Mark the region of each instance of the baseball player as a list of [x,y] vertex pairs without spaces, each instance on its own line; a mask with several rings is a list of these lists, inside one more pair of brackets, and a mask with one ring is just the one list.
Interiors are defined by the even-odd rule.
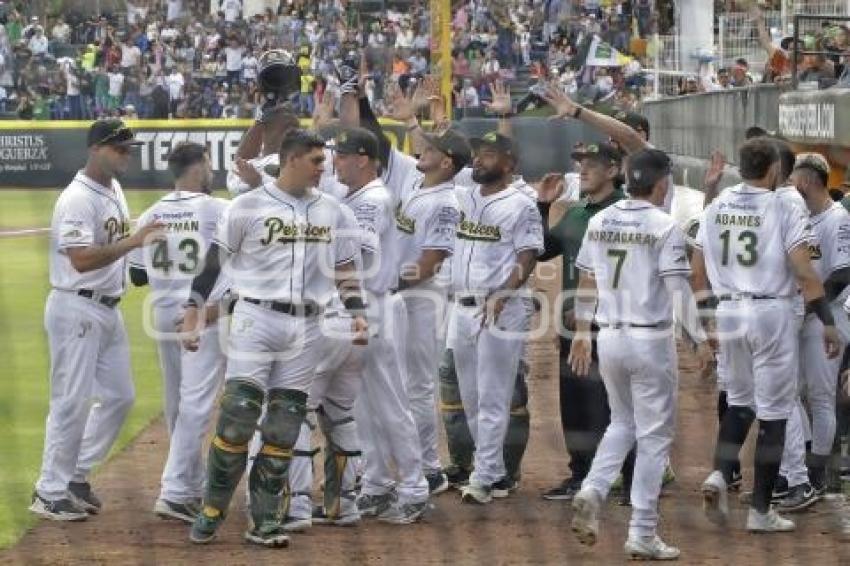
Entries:
[[129,258],[131,279],[136,286],[150,283],[155,332],[164,384],[164,415],[170,441],[168,456],[161,480],[161,491],[153,510],[157,515],[191,523],[199,511],[204,479],[202,447],[223,375],[225,360],[220,347],[218,326],[215,322],[218,316],[218,303],[226,289],[227,278],[221,277],[207,304],[206,324],[197,351],[183,351],[178,336],[180,322],[175,314],[189,297],[192,278],[201,272],[202,263],[214,231],[228,202],[210,196],[213,173],[205,146],[190,142],[177,145],[168,157],[169,168],[175,178],[175,188],[141,215],[138,222],[145,224],[152,220],[165,223],[167,237],[153,246],[135,250]]
[[405,348],[407,326],[405,306],[401,297],[393,292],[398,286],[398,238],[395,227],[393,198],[378,176],[378,141],[371,132],[362,128],[346,128],[336,138],[335,170],[339,181],[350,188],[343,201],[354,213],[362,233],[361,251],[363,256],[364,287],[369,294],[369,317],[376,332],[364,352],[362,393],[356,401],[355,414],[365,462],[361,494],[356,503],[362,515],[376,516],[382,521],[399,524],[413,523],[425,512],[428,496],[428,484],[423,475],[421,452],[416,428],[405,387],[407,373]]
[[669,188],[670,161],[663,152],[649,149],[630,154],[626,167],[630,197],[613,204],[590,219],[576,263],[581,272],[576,303],[577,328],[568,359],[577,375],[587,375],[591,364],[591,321],[599,325],[598,348],[599,370],[604,381],[612,418],[599,445],[590,470],[573,502],[572,529],[583,544],[594,545],[598,534],[600,508],[636,440],[637,454],[631,492],[632,514],[625,551],[630,558],[664,560],[677,558],[680,550],[664,543],[656,533],[662,478],[673,439],[677,393],[677,359],[673,327],[674,303],[684,307],[676,318],[690,323],[689,334],[702,343],[701,354],[708,359],[713,355],[707,345],[707,336],[696,321],[696,304],[687,281],[690,274],[683,233],[673,218],[659,209]]
[[130,236],[129,212],[120,184],[115,177],[128,169],[132,146],[138,145],[131,130],[118,119],[94,121],[87,134],[88,161],[57,199],[51,223],[50,256],[50,290],[45,307],[45,325],[50,353],[50,405],[46,428],[41,472],[35,486],[30,510],[40,516],[59,521],[80,521],[101,510],[102,503],[92,490],[87,478],[90,472],[107,454],[118,434],[134,400],[127,336],[121,313],[116,307],[125,291],[126,254],[160,237],[163,223],[155,222],[143,226]]
[[399,239],[400,280],[399,289],[403,291],[408,323],[407,367],[408,377],[406,388],[417,427],[422,448],[423,467],[431,494],[437,494],[448,489],[448,480],[442,471],[437,448],[438,441],[435,392],[438,368],[438,329],[442,329],[445,315],[445,287],[435,280],[436,273],[453,252],[457,223],[459,218],[454,176],[471,162],[471,149],[465,136],[449,128],[439,135],[421,134],[425,143],[416,167],[419,181],[402,199],[396,211],[396,232]]
[[468,484],[462,491],[462,501],[486,504],[492,500],[492,486],[504,477],[506,473],[502,449],[508,422],[511,395],[533,306],[530,300],[520,295],[543,247],[542,221],[533,200],[511,184],[517,157],[510,138],[492,132],[472,142],[475,153],[473,164],[473,180],[479,185],[458,190],[461,216],[452,264],[452,285],[456,302],[450,318],[447,346],[453,349],[462,399],[472,438],[475,443],[474,468]]
[[349,210],[315,188],[323,172],[324,140],[311,133],[294,129],[284,137],[280,150],[281,176],[274,182],[236,198],[223,215],[205,259],[203,271],[192,281],[192,295],[184,308],[184,345],[189,351],[198,349],[199,314],[224,267],[239,298],[233,313],[228,343],[225,383],[215,435],[209,453],[203,507],[192,526],[190,541],[201,544],[211,541],[227,513],[234,490],[246,466],[248,447],[265,402],[265,416],[259,425],[263,444],[251,468],[250,481],[252,527],[244,534],[247,541],[269,547],[287,546],[289,540],[282,526],[281,497],[285,487],[290,460],[306,411],[306,402],[316,366],[323,353],[319,316],[337,288],[345,307],[353,313],[355,340],[366,338],[365,303],[356,277],[354,220]]
[[727,489],[735,459],[746,436],[749,423],[738,416],[752,406],[760,424],[755,455],[755,477],[752,502],[748,513],[747,530],[755,532],[793,531],[795,523],[779,516],[769,503],[779,468],[787,421],[794,407],[798,361],[795,299],[798,283],[808,307],[824,324],[823,336],[829,356],[837,355],[839,340],[823,287],[811,265],[808,250],[810,234],[806,220],[794,206],[774,193],[780,173],[779,154],[772,140],[757,138],[744,143],[739,152],[740,173],[744,182],[723,192],[705,211],[705,220],[700,227],[692,260],[695,288],[705,292],[709,282],[718,302],[716,316],[717,331],[729,365],[727,400],[729,405],[718,433],[713,470],[702,486],[705,513],[714,523],[725,523],[728,514]]
[[[829,359],[822,348],[823,324],[811,313],[805,317],[800,338],[800,360],[799,389],[809,411],[795,411],[788,422],[783,459],[779,474],[788,482],[788,494],[776,503],[780,511],[796,511],[804,509],[817,501],[826,490],[826,466],[832,448],[836,425],[836,390],[841,357]],[[791,180],[805,200],[809,211],[814,238],[810,247],[812,263],[818,276],[822,281],[841,337],[840,349],[843,350],[850,335],[848,319],[842,310],[844,292],[850,276],[850,216],[842,206],[831,199],[827,187],[830,166],[823,157],[817,154],[802,154],[797,157]],[[806,453],[804,431],[809,423],[808,413],[811,413],[811,449]]]

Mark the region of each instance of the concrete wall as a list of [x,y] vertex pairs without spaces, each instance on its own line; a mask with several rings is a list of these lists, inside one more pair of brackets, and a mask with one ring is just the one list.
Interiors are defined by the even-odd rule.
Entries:
[[736,89],[647,102],[642,111],[651,123],[651,142],[670,154],[707,159],[713,150],[720,149],[726,156],[728,161],[734,163],[737,159],[737,148],[744,140],[744,133],[749,126],[757,125],[774,132],[778,127],[778,110],[780,90],[773,85],[759,85],[748,89]]

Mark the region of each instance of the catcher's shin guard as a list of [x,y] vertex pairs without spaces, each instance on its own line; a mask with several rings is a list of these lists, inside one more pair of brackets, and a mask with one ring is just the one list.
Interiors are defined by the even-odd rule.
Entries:
[[205,498],[205,505],[213,508],[224,514],[228,508],[234,491],[245,469],[249,445],[262,409],[264,395],[261,389],[250,383],[237,380],[231,380],[226,383],[220,406],[220,413],[216,428],[216,435],[211,445],[208,460],[208,477]]
[[263,445],[253,463],[249,480],[249,487],[251,499],[251,514],[255,528],[262,529],[270,524],[281,523],[283,510],[281,502],[287,483],[288,470],[293,454],[293,448],[298,438],[302,423],[306,415],[306,406],[307,394],[301,391],[285,389],[271,389],[268,394],[268,404],[265,418],[260,428],[262,435]]
[[328,400],[317,410],[318,423],[326,439],[324,471],[325,475],[324,502],[325,511],[328,518],[335,519],[341,515],[342,495],[352,495],[355,489],[356,473],[352,459],[361,455],[355,421],[351,415],[351,408],[342,407]]

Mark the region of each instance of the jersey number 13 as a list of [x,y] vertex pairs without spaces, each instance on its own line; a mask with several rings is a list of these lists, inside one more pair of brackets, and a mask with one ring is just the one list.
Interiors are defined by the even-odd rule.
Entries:
[[[745,267],[751,267],[757,262],[758,258],[757,246],[758,240],[756,233],[747,230],[740,233],[737,238],[739,245],[735,247],[740,249],[740,253],[735,253],[735,258],[739,264]],[[730,259],[732,237],[729,229],[719,234],[722,241],[722,255],[721,262],[723,266],[728,266]]]

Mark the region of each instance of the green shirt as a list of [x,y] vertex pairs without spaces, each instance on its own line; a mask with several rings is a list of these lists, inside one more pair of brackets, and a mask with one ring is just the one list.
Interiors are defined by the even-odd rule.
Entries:
[[[608,198],[597,203],[590,202],[585,198],[568,209],[556,225],[549,229],[544,218],[545,240],[545,251],[537,260],[544,261],[563,255],[563,274],[562,289],[568,291],[575,290],[578,284],[579,274],[575,264],[590,219],[597,213],[618,201],[626,198],[625,192],[616,189]],[[567,308],[571,308],[572,300],[567,300]]]

